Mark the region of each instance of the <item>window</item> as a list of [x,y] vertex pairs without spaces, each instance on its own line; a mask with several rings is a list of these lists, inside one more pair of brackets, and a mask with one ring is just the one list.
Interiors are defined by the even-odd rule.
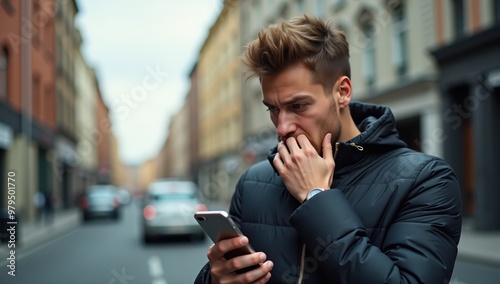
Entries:
[[408,58],[407,49],[407,28],[404,10],[404,7],[401,2],[397,2],[394,6],[388,7],[392,10],[393,18],[393,24],[394,26],[392,43],[393,47],[393,62],[397,70],[397,74],[401,76],[405,74],[407,70],[407,62]]
[[57,123],[61,128],[62,126],[63,128],[65,119],[64,114],[64,99],[60,89],[58,89],[56,94],[57,96],[57,101],[56,105],[57,111],[57,115],[56,120],[57,118]]
[[365,36],[365,47],[363,53],[363,74],[365,78],[367,86],[371,86],[374,84],[375,78],[375,28],[371,19],[364,22],[362,26],[362,30]]
[[3,100],[7,98],[8,90],[8,53],[6,48],[2,48],[1,50],[0,61],[0,100]]
[[[54,28],[53,23],[53,19],[51,16],[47,15],[48,18],[45,24],[44,30],[45,28],[44,35],[44,40],[47,49],[48,48],[49,48],[50,44],[46,44],[54,42],[52,36],[51,29]],[[51,51],[49,52],[53,52],[53,50],[48,49]]]
[[63,73],[64,68],[63,67],[63,46],[60,38],[57,38],[56,47],[56,52],[55,50],[56,58],[56,65],[57,75],[62,75]]
[[499,22],[500,24],[500,0],[493,0],[493,4],[494,22],[498,24]]
[[4,8],[8,14],[13,14],[14,10],[14,9],[11,3],[10,4],[10,0],[1,0],[1,3]]
[[40,80],[39,76],[35,75],[33,78],[32,85],[32,98],[31,102],[32,106],[32,114],[31,112],[32,117],[37,117],[39,116],[40,100]]
[[51,90],[50,86],[45,86],[44,91],[44,96],[41,101],[40,106],[40,117],[42,121],[46,122],[50,121],[51,110],[52,106],[50,98],[51,98]]
[[[39,19],[36,17],[39,17],[40,11],[40,4],[38,0],[35,0],[33,3],[33,10],[31,19],[31,23],[38,23]],[[39,34],[40,30],[39,27],[35,27],[37,28],[31,30],[31,35],[32,33],[33,44],[38,47],[40,43],[40,38]]]
[[465,4],[463,0],[451,0],[453,25],[453,30],[457,38],[462,37],[465,33],[465,15],[464,6]]

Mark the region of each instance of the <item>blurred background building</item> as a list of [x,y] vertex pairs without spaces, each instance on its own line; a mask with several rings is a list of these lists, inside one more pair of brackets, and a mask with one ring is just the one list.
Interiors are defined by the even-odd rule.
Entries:
[[[77,139],[76,118],[75,114],[77,93],[76,89],[75,70],[76,56],[79,52],[79,48],[81,44],[81,37],[74,24],[78,8],[75,1],[69,1],[64,5],[57,5],[55,17],[56,51],[55,61],[56,63],[56,86],[55,90],[57,101],[56,105],[57,123],[56,148],[56,173],[57,177],[54,189],[58,193],[62,207],[67,208],[71,206],[76,195],[76,169],[78,166],[76,149]],[[34,4],[38,1],[32,1]]]
[[124,178],[116,171],[124,167],[117,156],[118,143],[113,143],[108,108],[102,99],[97,77],[94,70],[87,63],[80,50],[83,40],[75,24],[78,7],[76,1],[34,0],[6,0],[0,2],[0,194],[0,208],[7,208],[7,172],[15,171],[16,213],[22,216],[23,220],[31,220],[37,216],[34,199],[38,192],[42,193],[53,202],[55,209],[62,210],[76,207],[76,197],[85,191],[88,185],[99,183],[122,183]]
[[240,42],[240,11],[238,1],[225,1],[220,15],[210,29],[208,36],[200,50],[197,71],[199,98],[199,161],[200,165],[199,184],[203,191],[212,197],[216,196],[225,199],[234,187],[240,173],[239,166],[240,146],[243,140],[243,133],[242,122],[243,112],[242,97],[239,90],[241,85],[241,74],[239,66]]
[[500,0],[490,1],[438,1],[435,7],[437,14],[445,14],[447,17],[436,17],[436,35],[438,43],[432,51],[432,55],[439,69],[439,81],[440,99],[442,103],[441,112],[444,121],[441,136],[445,141],[444,157],[452,166],[460,179],[466,214],[474,216],[474,224],[477,229],[500,229],[500,209],[497,205],[500,200],[500,181],[498,181],[500,149],[494,145],[499,138],[500,114]]
[[[195,180],[208,200],[229,201],[240,174],[250,165],[266,158],[268,150],[276,144],[275,130],[261,101],[261,89],[257,78],[245,80],[239,57],[248,42],[254,39],[261,28],[280,19],[308,14],[332,21],[344,32],[350,44],[352,79],[355,99],[389,106],[395,115],[400,136],[413,149],[444,158],[454,168],[461,183],[465,214],[478,230],[500,229],[499,182],[495,177],[499,169],[500,151],[494,144],[498,139],[500,68],[500,0],[290,0],[222,1],[221,12],[211,27],[187,78],[191,83],[183,105],[170,121],[167,139],[156,157],[140,165],[126,166],[121,163],[118,154],[119,143],[112,132],[109,109],[99,87],[98,72],[88,65],[80,50],[83,40],[74,22],[79,10],[76,1],[34,0],[0,0],[0,169],[2,173],[15,169],[18,177],[19,198],[18,205],[27,216],[34,216],[33,197],[39,191],[55,195],[60,209],[74,206],[74,198],[92,183],[112,183],[127,187],[140,195],[155,178],[174,177]],[[0,205],[6,204],[5,174],[1,175]]]

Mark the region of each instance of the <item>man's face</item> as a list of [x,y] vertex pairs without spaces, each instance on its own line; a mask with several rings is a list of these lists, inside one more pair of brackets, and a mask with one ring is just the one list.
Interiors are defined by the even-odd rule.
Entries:
[[268,108],[271,119],[277,130],[278,139],[284,141],[290,137],[296,137],[301,134],[304,134],[315,148],[320,155],[322,146],[322,141],[327,132],[332,133],[332,142],[337,142],[341,129],[338,105],[335,97],[337,85],[335,85],[331,94],[325,94],[322,85],[313,83],[311,71],[302,63],[297,63],[288,67],[279,73],[274,75],[264,76],[261,81],[263,96],[263,102]]

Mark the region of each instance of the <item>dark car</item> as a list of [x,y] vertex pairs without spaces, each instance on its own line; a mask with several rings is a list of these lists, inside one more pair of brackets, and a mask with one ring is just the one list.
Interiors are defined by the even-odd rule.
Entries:
[[144,204],[142,217],[143,231],[143,241],[147,243],[156,237],[165,236],[189,236],[195,240],[203,240],[206,235],[194,218],[195,211],[203,211],[207,209],[197,196],[198,192],[197,186],[192,181],[168,180],[156,180],[149,185],[148,190],[144,198]]
[[83,220],[87,221],[94,218],[110,218],[115,220],[119,220],[120,210],[120,200],[117,188],[112,185],[95,185],[90,187],[85,195],[80,198],[79,203],[82,213]]

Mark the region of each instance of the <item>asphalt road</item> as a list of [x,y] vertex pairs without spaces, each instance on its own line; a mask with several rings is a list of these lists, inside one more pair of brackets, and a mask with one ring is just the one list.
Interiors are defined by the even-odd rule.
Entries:
[[125,208],[121,219],[117,222],[110,220],[96,220],[82,225],[69,233],[54,240],[25,254],[16,261],[16,277],[7,275],[7,266],[0,267],[0,283],[11,284],[91,284],[95,283],[116,284],[179,284],[192,283],[201,267],[207,262],[206,251],[211,243],[208,239],[203,242],[194,242],[184,239],[168,239],[146,245],[141,242],[139,212],[137,204],[130,204]]

